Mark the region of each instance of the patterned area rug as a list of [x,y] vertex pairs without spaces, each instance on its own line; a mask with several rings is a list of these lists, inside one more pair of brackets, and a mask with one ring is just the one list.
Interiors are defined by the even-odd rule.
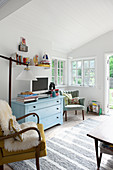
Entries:
[[[87,136],[86,134],[92,130],[94,128],[99,125],[99,122],[95,120],[89,119],[88,119],[73,127],[61,132],[57,135],[51,139],[47,141],[47,151],[48,155],[46,157],[40,158],[40,166],[41,170],[96,170],[96,160],[94,144],[94,140]],[[29,160],[12,163],[8,164],[15,170],[36,170],[35,161],[35,159],[31,159]],[[100,170],[113,170],[113,157],[105,154],[103,154]]]

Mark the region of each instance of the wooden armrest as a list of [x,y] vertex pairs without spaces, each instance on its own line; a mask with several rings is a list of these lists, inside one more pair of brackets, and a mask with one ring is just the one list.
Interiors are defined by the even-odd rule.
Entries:
[[39,116],[35,113],[30,113],[28,114],[27,114],[23,116],[16,119],[17,121],[22,119],[31,115],[36,115],[37,117],[37,122],[39,125]]
[[1,136],[0,139],[1,140],[7,139],[10,138],[15,137],[20,134],[25,133],[27,131],[32,130],[36,130],[39,136],[39,141],[41,141],[41,136],[40,132],[37,128],[33,127],[29,127],[29,128],[24,129],[20,131],[10,135],[5,136]]

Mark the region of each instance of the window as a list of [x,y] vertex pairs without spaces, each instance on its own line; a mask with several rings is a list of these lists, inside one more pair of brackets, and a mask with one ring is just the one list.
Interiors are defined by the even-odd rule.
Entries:
[[82,83],[82,61],[75,61],[73,62],[72,63],[72,82],[73,86],[74,84],[78,84],[81,85]]
[[64,80],[65,82],[64,78],[65,74],[64,75],[65,61],[62,60],[52,59],[52,82],[53,82],[57,85],[64,85]]
[[95,60],[85,60],[84,63],[84,86],[94,86],[95,84]]
[[52,60],[52,82],[56,83],[55,82],[55,60]]
[[78,60],[72,61],[72,85],[77,85],[90,86],[94,86],[95,84],[95,60],[93,59],[89,59],[85,60]]

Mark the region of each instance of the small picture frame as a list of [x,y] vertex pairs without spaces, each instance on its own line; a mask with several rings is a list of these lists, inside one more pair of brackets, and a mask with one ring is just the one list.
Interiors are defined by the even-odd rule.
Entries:
[[22,37],[20,39],[20,46],[19,44],[18,49],[19,51],[28,52],[28,46],[26,46],[26,39]]
[[28,46],[20,44],[18,47],[18,49],[19,51],[28,52]]

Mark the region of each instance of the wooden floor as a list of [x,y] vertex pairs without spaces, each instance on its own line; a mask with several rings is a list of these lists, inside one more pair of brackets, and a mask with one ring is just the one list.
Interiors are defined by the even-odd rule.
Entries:
[[[72,127],[81,122],[82,120],[83,122],[82,117],[82,115],[80,111],[76,114],[78,115],[75,115],[74,111],[70,111],[69,113],[68,111],[68,118],[66,122],[64,118],[64,120],[63,125],[57,125],[47,130],[45,130],[45,134],[46,140],[51,138],[58,133],[65,130],[66,129],[70,127]],[[99,116],[95,113],[85,113],[85,120],[89,118],[91,118],[96,120],[103,121],[109,117],[109,116],[113,115],[112,110],[111,110],[109,115],[101,115]],[[5,170],[11,170],[11,168],[6,165],[4,167]]]

